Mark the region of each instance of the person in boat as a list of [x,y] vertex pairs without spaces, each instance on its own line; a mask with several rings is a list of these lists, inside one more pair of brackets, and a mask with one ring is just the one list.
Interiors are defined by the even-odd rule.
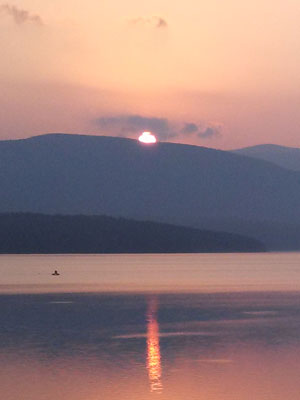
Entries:
[[54,276],[59,276],[60,275],[56,269],[53,274],[52,272],[53,277]]

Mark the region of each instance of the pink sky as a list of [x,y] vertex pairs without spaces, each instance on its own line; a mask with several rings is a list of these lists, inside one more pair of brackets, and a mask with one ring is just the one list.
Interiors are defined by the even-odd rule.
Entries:
[[[51,132],[61,132],[95,134],[119,134],[114,128],[105,129],[97,121],[104,118],[118,119],[128,116],[136,115],[146,119],[160,119],[168,122],[170,136],[162,135],[167,140],[226,149],[264,143],[273,143],[291,146],[300,146],[300,41],[300,6],[297,0],[254,0],[241,2],[237,0],[201,2],[194,0],[153,0],[149,2],[130,0],[125,2],[106,0],[88,0],[84,3],[72,0],[17,0],[0,5],[1,38],[0,87],[0,139],[13,139]],[[197,131],[186,134],[181,128],[187,124],[197,126]],[[135,138],[136,130],[128,131],[126,124],[122,129],[123,134]]]

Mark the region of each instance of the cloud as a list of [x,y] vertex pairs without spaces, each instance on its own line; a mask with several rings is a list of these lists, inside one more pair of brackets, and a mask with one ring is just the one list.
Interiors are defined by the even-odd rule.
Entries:
[[101,128],[107,133],[114,135],[121,136],[126,136],[132,134],[138,133],[142,131],[150,131],[156,134],[159,138],[164,140],[177,135],[172,132],[172,129],[168,120],[163,118],[147,117],[142,116],[138,115],[117,115],[119,116],[103,117],[96,120],[97,125]]
[[168,24],[166,20],[160,17],[153,17],[153,18],[156,23],[156,27],[159,28],[167,28],[168,26]]
[[218,127],[207,127],[206,129],[202,131],[199,131],[198,130],[197,135],[199,138],[208,139],[215,137],[220,136],[220,128]]
[[167,22],[164,18],[156,16],[152,16],[154,17],[147,18],[143,17],[139,17],[131,20],[130,23],[134,25],[146,25],[151,26],[158,29],[164,29],[168,27],[168,23]]
[[185,123],[183,128],[182,131],[183,134],[190,134],[198,132],[198,126],[194,123]]
[[173,122],[165,118],[149,117],[138,115],[117,115],[113,116],[105,116],[98,118],[95,122],[102,132],[114,136],[123,136],[127,137],[131,135],[140,133],[144,131],[151,131],[157,136],[159,140],[166,140],[180,136],[191,135],[203,139],[209,139],[220,135],[220,128],[216,126],[207,126],[199,125],[193,122],[186,122],[182,123],[178,122]]
[[20,25],[28,22],[29,23],[33,23],[37,25],[43,25],[43,22],[40,16],[35,14],[32,14],[28,11],[24,9],[19,8],[13,5],[7,4],[4,4],[0,5],[0,13],[3,13],[13,18],[14,22],[18,25]]

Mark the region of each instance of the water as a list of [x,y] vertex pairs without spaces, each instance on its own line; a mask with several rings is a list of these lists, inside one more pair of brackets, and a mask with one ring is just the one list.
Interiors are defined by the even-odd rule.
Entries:
[[[206,292],[279,290],[283,291],[300,290],[300,253],[261,253],[259,254],[205,254],[151,255],[54,255],[49,256],[37,255],[20,256],[8,255],[0,256],[0,293],[49,292],[138,292]],[[57,270],[62,274],[58,277],[52,276],[53,270]]]
[[[200,400],[298,400],[300,388],[299,374],[300,344],[300,255],[296,253],[282,254],[106,256],[0,256],[1,283],[0,290],[0,394],[4,400],[146,400],[150,399],[175,400],[195,399]],[[57,268],[61,274],[58,278],[50,275]]]

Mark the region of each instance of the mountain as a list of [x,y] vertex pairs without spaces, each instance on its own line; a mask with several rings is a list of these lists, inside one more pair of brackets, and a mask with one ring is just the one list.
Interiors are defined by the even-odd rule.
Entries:
[[300,148],[295,148],[275,145],[273,144],[264,144],[255,146],[243,148],[231,151],[233,153],[237,154],[251,157],[271,162],[277,165],[291,170],[300,171]]
[[101,216],[51,216],[35,214],[0,214],[0,253],[26,254],[31,253],[55,254],[68,253],[184,253],[207,252],[250,252],[264,251],[264,247],[260,242],[243,236],[225,233],[208,231],[202,231],[195,229],[158,223],[139,221]]
[[[150,146],[144,145],[135,140],[121,138],[58,134],[51,134],[20,140],[0,141],[0,213],[25,212],[51,214],[66,214],[105,215],[163,222],[200,228],[210,229],[209,224],[219,222],[217,230],[235,232],[248,236],[253,236],[253,223],[262,225],[264,221],[277,226],[284,227],[300,224],[300,173],[282,168],[266,161],[218,150],[201,147],[170,143],[160,143]],[[275,243],[273,227],[265,235],[271,249],[276,248],[276,244],[287,237],[287,232],[278,227]],[[203,221],[211,221],[205,226]]]

